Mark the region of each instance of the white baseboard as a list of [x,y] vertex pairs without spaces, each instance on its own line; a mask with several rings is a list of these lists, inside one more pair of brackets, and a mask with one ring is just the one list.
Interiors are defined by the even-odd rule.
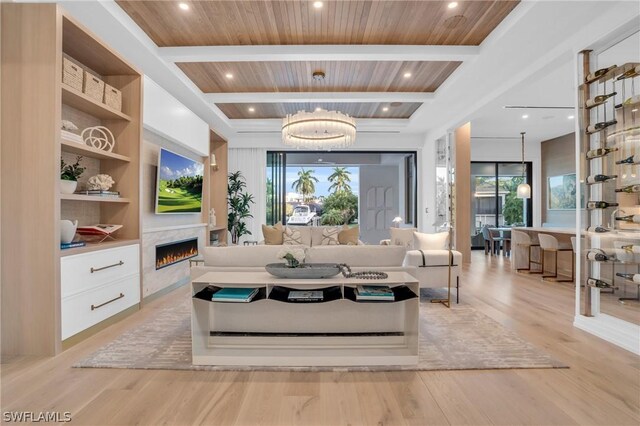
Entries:
[[581,315],[574,316],[574,326],[580,329],[588,332],[602,339],[610,342],[627,350],[636,354],[640,355],[640,326],[602,313],[592,317],[588,317]]

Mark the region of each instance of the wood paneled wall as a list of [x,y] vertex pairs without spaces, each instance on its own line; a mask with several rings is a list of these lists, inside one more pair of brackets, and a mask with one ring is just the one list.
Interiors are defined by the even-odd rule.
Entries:
[[454,131],[455,155],[455,213],[456,249],[462,253],[463,258],[463,262],[467,263],[471,262],[471,225],[469,215],[471,209],[470,174],[471,152],[471,123],[465,124]]

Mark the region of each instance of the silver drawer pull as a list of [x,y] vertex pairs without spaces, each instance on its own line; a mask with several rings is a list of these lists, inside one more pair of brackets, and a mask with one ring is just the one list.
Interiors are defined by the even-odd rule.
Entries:
[[114,267],[123,265],[124,263],[123,261],[119,261],[119,262],[114,264],[98,268],[91,267],[90,270],[91,273],[97,272],[103,270]]
[[96,309],[106,305],[120,299],[125,297],[123,293],[120,293],[119,296],[116,297],[110,300],[98,305],[91,305],[91,309],[92,311]]

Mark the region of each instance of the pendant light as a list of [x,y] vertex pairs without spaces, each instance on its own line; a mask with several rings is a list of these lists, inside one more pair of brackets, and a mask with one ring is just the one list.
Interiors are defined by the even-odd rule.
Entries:
[[524,182],[517,186],[517,198],[523,199],[527,199],[531,198],[531,188],[526,182],[526,173],[524,159],[524,145],[525,141],[524,138],[525,132],[521,132],[522,164],[522,176]]

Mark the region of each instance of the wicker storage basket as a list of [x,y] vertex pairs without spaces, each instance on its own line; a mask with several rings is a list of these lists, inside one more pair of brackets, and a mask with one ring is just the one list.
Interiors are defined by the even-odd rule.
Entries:
[[63,58],[63,67],[62,82],[68,86],[81,92],[82,92],[83,88],[83,78],[84,70],[77,64],[66,58]]
[[121,111],[122,105],[122,96],[121,91],[113,87],[106,83],[105,82],[104,95],[104,104],[118,111]]
[[104,90],[104,81],[94,75],[90,73],[85,70],[83,90],[84,93],[91,98],[101,103],[103,102]]

